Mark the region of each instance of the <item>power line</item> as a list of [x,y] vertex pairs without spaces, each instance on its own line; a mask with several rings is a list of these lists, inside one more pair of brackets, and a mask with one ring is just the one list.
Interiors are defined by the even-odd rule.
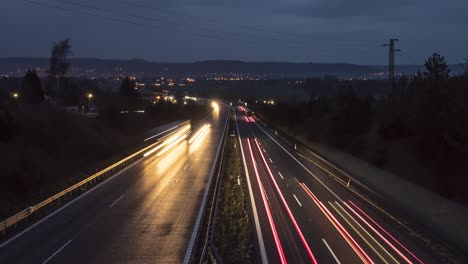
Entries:
[[400,40],[396,39],[393,38],[389,40],[389,44],[384,44],[381,46],[388,46],[389,48],[389,54],[388,73],[388,77],[389,81],[393,81],[394,79],[395,61],[394,56],[395,58],[395,51],[400,51],[399,49],[395,49],[395,41],[399,41]]
[[[54,1],[67,5],[71,5],[95,11],[104,12],[108,13],[121,15],[126,16],[129,18],[160,23],[163,23],[167,26],[176,28],[176,30],[186,33],[187,25],[179,22],[179,21],[163,19],[159,17],[138,15],[121,12],[116,12],[115,10],[111,10],[92,5],[88,5],[72,1],[56,0]],[[254,34],[249,34],[245,32],[228,32],[225,30],[214,32],[217,34],[222,34],[232,39],[233,37],[242,38],[246,37],[250,40],[255,39],[252,41],[258,41],[258,38],[267,38],[270,40],[282,42],[287,46],[294,47],[310,48],[313,43],[305,42],[300,39],[294,38],[295,39],[288,38],[288,39],[283,36],[262,36],[257,33],[264,31],[258,31]],[[198,28],[204,32],[213,32],[211,28],[202,27],[198,26]],[[360,43],[358,47],[363,48]],[[272,43],[264,43],[270,45]],[[351,46],[346,44],[345,44],[345,46]],[[185,15],[181,15],[182,18]],[[302,38],[305,36],[301,36]],[[287,42],[283,41],[287,40]]]
[[[97,17],[115,22],[150,28],[158,30],[162,32],[172,31],[181,32],[186,36],[190,36],[205,40],[207,39],[216,40],[221,40],[234,41],[249,45],[254,47],[263,49],[267,46],[277,45],[283,47],[293,48],[295,52],[299,48],[303,49],[305,54],[309,54],[308,50],[312,49],[316,52],[320,52],[327,55],[333,52],[329,48],[325,49],[313,48],[310,43],[301,43],[293,42],[289,39],[285,42],[286,38],[276,38],[274,43],[264,39],[258,39],[259,35],[249,35],[244,32],[240,33],[224,32],[215,32],[210,29],[203,29],[203,33],[198,32],[187,29],[187,25],[179,22],[169,21],[160,18],[117,12],[99,7],[75,2],[60,0],[56,0],[57,4],[48,3],[31,0],[23,0],[26,2],[37,5],[42,7],[51,8],[74,13],[79,12],[86,15]],[[77,7],[73,9],[67,7],[71,5]],[[359,48],[366,48],[361,45]]]

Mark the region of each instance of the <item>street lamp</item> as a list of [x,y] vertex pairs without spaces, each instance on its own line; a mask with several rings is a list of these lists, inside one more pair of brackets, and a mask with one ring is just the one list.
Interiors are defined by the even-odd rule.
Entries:
[[92,92],[91,94],[90,92],[88,95],[88,116],[90,116],[90,102],[93,96]]

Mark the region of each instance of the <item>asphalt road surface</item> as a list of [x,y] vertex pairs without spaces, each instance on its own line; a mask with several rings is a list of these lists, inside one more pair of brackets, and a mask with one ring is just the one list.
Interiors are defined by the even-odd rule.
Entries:
[[273,134],[265,130],[264,126],[255,119],[247,116],[244,108],[238,106],[236,113],[238,131],[245,163],[250,195],[256,231],[259,242],[258,246],[262,261],[272,263],[437,263],[432,253],[388,221],[377,215],[369,205],[357,199],[344,186],[340,185],[329,176],[299,155],[292,149],[284,144]]
[[208,116],[192,129],[192,135],[205,124],[212,125],[206,134],[197,142],[189,144],[187,140],[182,141],[159,157],[156,153],[143,158],[124,170],[75,200],[70,204],[31,229],[0,247],[0,263],[133,263],[182,263],[188,247],[216,154],[228,115],[228,107],[221,107],[219,111]]

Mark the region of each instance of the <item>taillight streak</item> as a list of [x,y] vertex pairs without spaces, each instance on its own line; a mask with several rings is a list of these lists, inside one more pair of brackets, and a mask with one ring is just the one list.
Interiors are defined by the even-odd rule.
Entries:
[[317,206],[337,230],[340,234],[351,247],[359,257],[365,263],[374,263],[370,257],[366,253],[340,223],[323,204],[312,192],[304,183],[300,183],[300,184],[306,192],[311,198]]
[[268,172],[276,189],[285,208],[303,244],[312,262],[313,263],[317,264],[317,262],[300,228],[285,199],[271,171],[259,145],[256,138],[255,138],[255,142],[261,157]]
[[287,262],[277,230],[268,203],[264,192],[264,188],[260,178],[254,158],[250,141],[249,139],[247,140],[254,170],[259,187],[261,195],[265,208],[270,225],[278,252],[281,262],[282,263],[287,263]]
[[[358,218],[362,221],[372,230],[383,240],[399,255],[408,263],[413,263],[403,254],[394,246],[381,234],[371,225],[364,219],[354,210],[350,207],[347,203],[343,202]],[[399,245],[408,253],[416,259],[419,263],[424,264],[424,263],[405,247],[391,235],[382,227],[375,221],[362,210],[351,201],[349,201],[351,205],[352,205],[364,215],[391,238],[394,241]]]

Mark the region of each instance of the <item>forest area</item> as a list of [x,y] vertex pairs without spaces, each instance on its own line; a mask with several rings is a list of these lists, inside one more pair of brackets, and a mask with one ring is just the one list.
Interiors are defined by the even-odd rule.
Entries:
[[[444,57],[435,53],[425,61],[425,71],[417,73],[413,76],[402,76],[381,94],[373,96],[363,95],[350,83],[342,82],[336,94],[318,95],[311,92],[310,100],[306,102],[280,102],[274,105],[266,104],[254,104],[253,109],[273,124],[283,129],[289,134],[306,138],[311,142],[324,143],[351,154],[450,199],[455,200],[467,206],[468,196],[465,190],[468,180],[466,176],[468,155],[468,70],[459,75],[452,75]],[[313,85],[309,85],[310,91],[314,91]]]

